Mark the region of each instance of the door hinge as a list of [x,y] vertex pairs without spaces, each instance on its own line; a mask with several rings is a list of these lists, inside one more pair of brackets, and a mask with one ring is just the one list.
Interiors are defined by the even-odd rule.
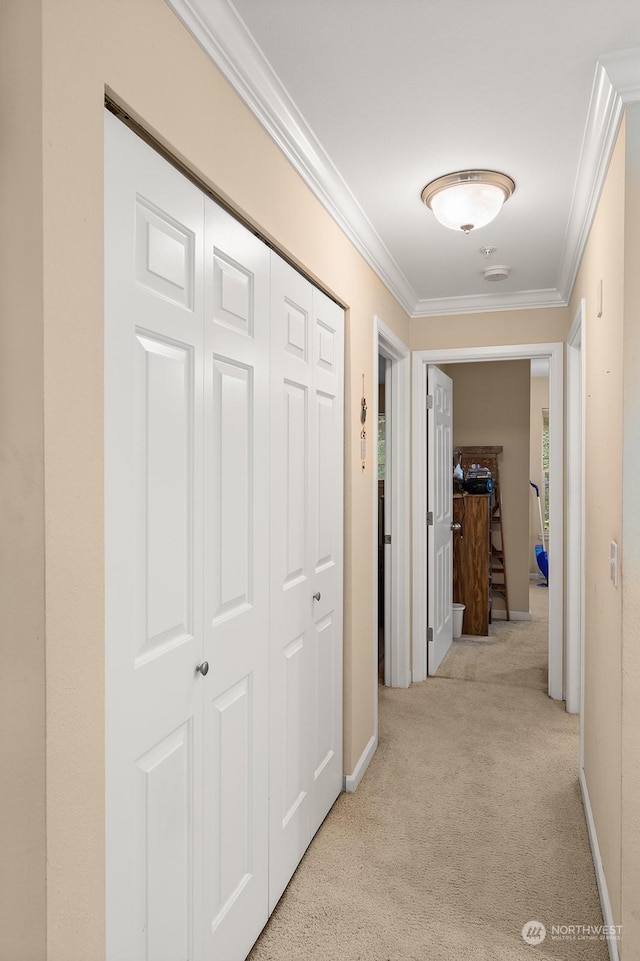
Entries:
[[427,395],[426,398],[426,409],[429,410],[433,409],[434,401],[433,395]]
[[384,534],[383,541],[384,545],[390,545],[391,543],[391,534]]
[[426,522],[427,526],[433,526],[434,521],[433,516],[433,512],[431,511],[427,511],[426,514]]
[[433,628],[428,626],[427,631],[427,641],[429,642],[433,642]]

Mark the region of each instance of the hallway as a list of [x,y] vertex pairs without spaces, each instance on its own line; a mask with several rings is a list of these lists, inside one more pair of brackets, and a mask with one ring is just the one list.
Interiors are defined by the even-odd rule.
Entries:
[[[380,747],[355,795],[341,795],[311,846],[250,957],[250,961],[462,961],[515,961],[533,956],[521,933],[524,924],[534,920],[547,926],[547,938],[536,947],[536,958],[599,961],[608,958],[606,942],[553,933],[553,925],[602,925],[602,920],[577,778],[578,722],[540,688],[546,653],[542,589],[532,588],[533,602],[539,613],[532,623],[496,624],[496,636],[483,651],[492,667],[473,668],[462,650],[455,649],[442,667],[452,676],[461,665],[465,678],[439,676],[403,691],[380,687]],[[503,636],[510,631],[521,639],[524,664],[504,670],[497,657]]]

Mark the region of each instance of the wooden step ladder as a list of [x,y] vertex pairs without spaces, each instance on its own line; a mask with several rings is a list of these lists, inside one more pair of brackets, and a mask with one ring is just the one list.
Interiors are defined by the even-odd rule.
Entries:
[[497,595],[503,597],[506,611],[506,619],[510,621],[510,612],[508,598],[505,545],[503,528],[498,459],[503,450],[503,446],[463,446],[454,448],[454,462],[460,464],[465,475],[471,464],[476,464],[491,471],[494,489],[491,501],[490,521],[491,529],[490,577],[490,596]]

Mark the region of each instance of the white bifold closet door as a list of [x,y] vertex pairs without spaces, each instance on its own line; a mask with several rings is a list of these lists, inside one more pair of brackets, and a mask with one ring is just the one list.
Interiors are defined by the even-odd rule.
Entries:
[[280,258],[272,254],[271,329],[271,655],[270,874],[269,899],[272,910],[315,833],[342,787],[342,429],[343,311]]
[[[108,112],[105,117],[105,652],[106,855],[107,961],[243,961],[311,838],[341,789],[342,607],[342,312]],[[279,276],[298,279],[283,292],[285,308],[272,320]],[[296,843],[287,827],[297,825]]]
[[210,672],[202,679],[203,711],[203,934],[205,959],[244,959],[268,917],[268,837],[269,529],[269,249],[207,197],[205,201],[204,408],[204,514],[203,518],[204,622],[204,654]]
[[106,163],[105,469],[106,479],[106,644],[107,956],[109,961],[244,958],[268,917],[269,447],[269,251],[121,124],[107,114]]
[[204,223],[202,195],[108,113],[105,119],[105,714],[107,958],[111,961],[136,961],[140,959],[203,958],[196,922],[202,912],[203,725],[202,720],[202,676],[195,671],[203,658],[203,365],[204,301],[203,268]]

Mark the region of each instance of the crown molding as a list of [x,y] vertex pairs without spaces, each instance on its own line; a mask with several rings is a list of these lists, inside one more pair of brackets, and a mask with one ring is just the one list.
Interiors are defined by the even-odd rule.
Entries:
[[284,154],[303,180],[403,308],[410,314],[416,299],[415,293],[353,194],[231,4],[223,0],[165,0],[211,60],[218,68]]
[[559,291],[555,289],[520,291],[430,299],[424,299],[417,302],[411,315],[413,319],[425,317],[506,311],[566,306],[566,302]]
[[567,228],[559,276],[559,288],[568,304],[570,299],[600,198],[623,115],[625,105],[640,99],[640,47],[601,57],[596,69],[578,169]]
[[640,48],[635,48],[600,57],[600,63],[604,68],[612,84],[621,98],[623,103],[626,104],[640,100]]
[[410,317],[564,306],[569,302],[606,176],[625,104],[640,99],[640,48],[602,57],[597,65],[560,265],[557,289],[526,291],[504,294],[420,300],[362,208],[265,57],[229,0],[165,0],[169,6],[249,108],[313,193]]
[[558,286],[568,304],[570,299],[604,184],[623,113],[622,99],[613,86],[604,67],[599,63],[596,70],[578,167],[561,260]]

